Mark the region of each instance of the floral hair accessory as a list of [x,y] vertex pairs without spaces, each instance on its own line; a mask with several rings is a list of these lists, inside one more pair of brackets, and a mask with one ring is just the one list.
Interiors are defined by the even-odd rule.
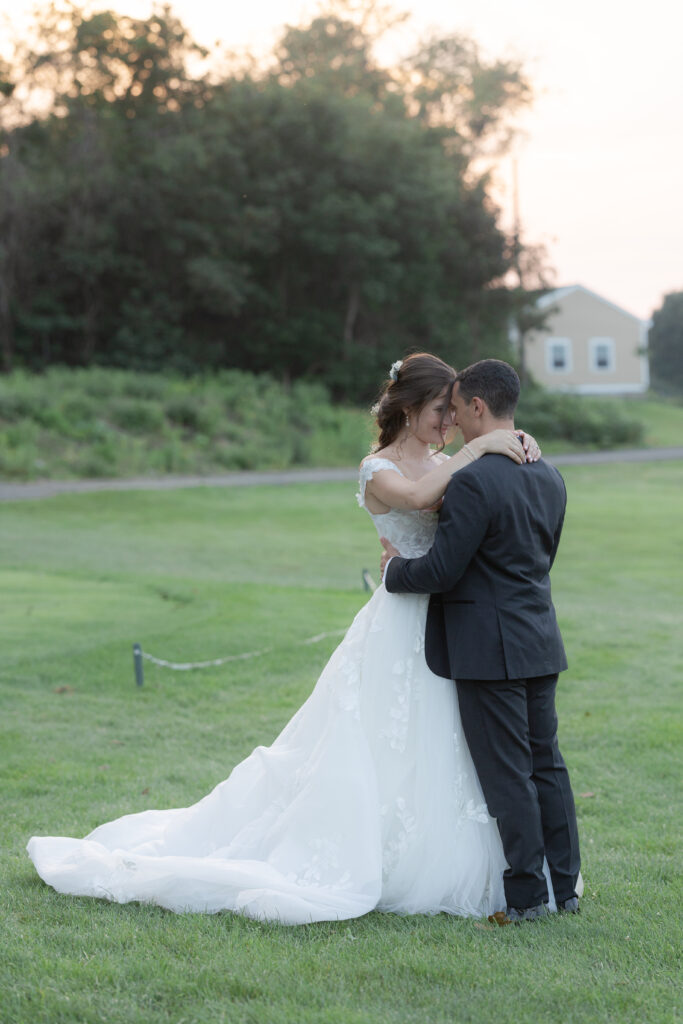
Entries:
[[396,360],[392,365],[389,372],[389,376],[394,383],[397,380],[398,374],[403,364],[403,360]]

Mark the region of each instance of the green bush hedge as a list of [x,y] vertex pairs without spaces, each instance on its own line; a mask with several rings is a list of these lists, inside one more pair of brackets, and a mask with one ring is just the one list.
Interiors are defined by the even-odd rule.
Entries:
[[204,474],[229,470],[280,468],[299,465],[354,465],[367,453],[372,436],[369,414],[333,406],[324,387],[299,382],[288,388],[266,376],[257,376],[240,371],[223,371],[210,377],[181,378],[114,370],[53,368],[42,375],[19,373],[0,379],[0,476],[22,480],[43,477],[111,477],[144,474],[185,473]]
[[[175,473],[204,474],[234,470],[310,466],[353,466],[368,452],[374,432],[368,411],[334,406],[322,385],[298,382],[288,387],[267,376],[232,370],[206,377],[182,378],[107,369],[75,370],[54,368],[42,375],[19,373],[0,379],[0,476],[27,480],[43,477],[105,477]],[[533,386],[523,393],[517,422],[536,436],[542,445],[565,444],[605,448],[643,442],[643,425],[624,403],[552,394]]]
[[642,443],[644,438],[644,425],[634,415],[612,399],[606,400],[546,391],[535,386],[524,389],[519,403],[516,422],[535,436],[542,444],[559,440],[581,447],[612,448],[622,445],[637,445]]

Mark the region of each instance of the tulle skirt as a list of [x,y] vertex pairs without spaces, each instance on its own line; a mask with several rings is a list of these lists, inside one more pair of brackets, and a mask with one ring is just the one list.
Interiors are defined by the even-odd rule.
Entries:
[[289,925],[357,917],[375,909],[406,914],[443,912],[465,916],[483,916],[505,908],[502,874],[506,866],[496,822],[490,818],[461,728],[455,685],[429,671],[423,654],[427,595],[390,595],[381,585],[358,615],[323,671],[311,695],[270,747],[258,747],[201,801],[187,808],[144,811],[101,825],[83,839],[33,836],[27,847],[39,875],[59,892],[103,898],[121,903],[133,901],[156,904],[177,912],[233,912]]

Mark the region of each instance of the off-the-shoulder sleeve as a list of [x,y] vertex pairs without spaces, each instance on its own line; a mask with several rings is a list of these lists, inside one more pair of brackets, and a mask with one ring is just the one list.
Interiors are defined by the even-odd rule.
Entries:
[[359,486],[359,491],[356,495],[357,500],[360,507],[365,507],[365,492],[368,481],[373,477],[376,472],[387,469],[392,470],[403,476],[400,470],[395,463],[388,459],[378,457],[366,459],[362,464],[360,469]]

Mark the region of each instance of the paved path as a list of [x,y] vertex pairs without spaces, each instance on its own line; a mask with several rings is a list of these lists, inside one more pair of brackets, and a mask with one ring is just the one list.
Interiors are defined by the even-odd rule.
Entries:
[[[278,485],[356,480],[359,472],[354,468],[325,469],[321,468],[261,472],[252,471],[210,476],[179,476],[149,477],[107,480],[86,480],[40,481],[24,483],[0,483],[0,501],[14,501],[44,498],[66,493],[81,493],[99,491],[144,490],[163,490],[200,487]],[[672,460],[683,460],[683,446],[670,448],[638,449],[565,454],[548,457],[547,461],[557,466]]]

